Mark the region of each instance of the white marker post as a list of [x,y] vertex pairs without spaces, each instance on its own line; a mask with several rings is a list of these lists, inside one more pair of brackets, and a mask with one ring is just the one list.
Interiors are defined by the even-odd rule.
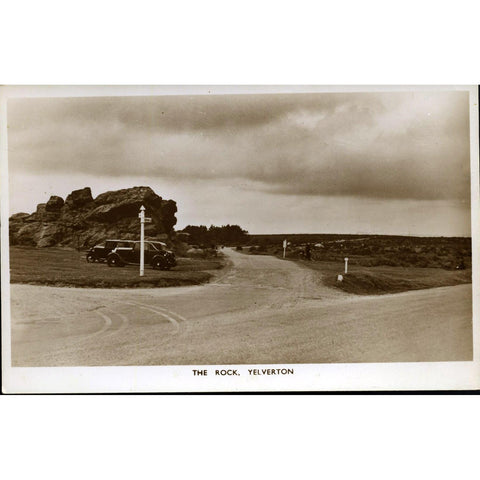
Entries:
[[347,274],[348,270],[348,257],[345,257],[345,274]]
[[141,228],[140,229],[140,276],[144,276],[144,234],[145,212],[145,208],[142,204],[139,215]]
[[287,242],[286,238],[283,242],[283,257],[285,260],[286,252]]

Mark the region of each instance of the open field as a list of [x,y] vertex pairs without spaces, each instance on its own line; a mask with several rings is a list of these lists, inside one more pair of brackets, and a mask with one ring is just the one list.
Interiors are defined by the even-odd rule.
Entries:
[[220,268],[224,267],[224,260],[220,257],[212,259],[188,258],[177,258],[178,265],[170,271],[153,270],[150,266],[145,266],[145,277],[139,277],[138,266],[132,265],[120,268],[110,268],[104,263],[87,263],[85,259],[85,252],[62,248],[50,248],[42,249],[27,247],[10,247],[10,269],[11,283],[24,283],[38,285],[113,288],[136,287],[166,287],[202,284],[209,281]]
[[281,256],[283,251],[282,242],[285,238],[289,243],[286,254],[287,258],[297,259],[302,258],[306,245],[310,243],[312,260],[342,262],[345,256],[349,258],[349,265],[361,265],[367,267],[378,266],[436,268],[455,270],[457,266],[462,265],[466,268],[471,268],[471,237],[423,237],[371,235],[303,234],[293,234],[291,235],[250,235],[248,244],[253,247],[251,253],[265,253]]
[[[252,254],[268,254],[281,258],[283,254],[282,239],[286,238],[289,243],[286,252],[287,259],[319,272],[322,281],[325,285],[338,288],[350,293],[365,295],[393,293],[430,288],[471,283],[471,238],[423,237],[340,235],[264,235],[252,236],[250,240],[251,245],[245,251]],[[349,257],[348,275],[344,275],[344,257]],[[306,251],[307,243],[310,247],[311,261],[306,260]],[[337,281],[337,274],[341,274],[345,277],[341,283]]]

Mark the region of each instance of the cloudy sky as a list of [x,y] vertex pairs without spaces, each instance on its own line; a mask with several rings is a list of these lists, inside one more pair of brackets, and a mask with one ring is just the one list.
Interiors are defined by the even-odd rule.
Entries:
[[467,92],[414,91],[399,93],[329,93],[63,98],[9,99],[8,104],[8,150],[11,212],[34,211],[37,203],[46,202],[52,194],[64,197],[74,189],[90,186],[94,196],[106,191],[138,185],[150,185],[161,197],[174,199],[178,205],[178,229],[190,224],[214,224],[237,223],[252,233],[372,233],[426,235],[470,235],[469,117]]

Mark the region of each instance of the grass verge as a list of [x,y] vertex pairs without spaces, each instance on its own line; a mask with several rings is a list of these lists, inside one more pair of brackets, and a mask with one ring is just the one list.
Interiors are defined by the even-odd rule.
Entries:
[[[357,265],[349,267],[349,274],[344,274],[344,264],[338,262],[295,261],[308,268],[316,270],[322,275],[322,280],[325,285],[358,295],[373,295],[395,293],[407,291],[472,283],[472,269],[460,270],[446,270],[439,268],[399,267],[382,266],[374,267],[365,267]],[[337,274],[343,274],[343,282],[337,281]]]
[[139,267],[132,265],[119,268],[115,267],[111,268],[104,263],[87,263],[85,259],[85,253],[70,249],[54,248],[39,249],[28,247],[10,247],[10,283],[17,283],[70,287],[99,288],[151,288],[196,285],[208,282],[225,264],[223,257],[208,259],[177,258],[178,265],[170,271],[153,270],[150,266],[145,266],[145,273],[144,277],[139,277]]

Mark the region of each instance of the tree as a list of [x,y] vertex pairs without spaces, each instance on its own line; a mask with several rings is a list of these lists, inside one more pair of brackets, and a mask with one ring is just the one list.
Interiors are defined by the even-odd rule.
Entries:
[[190,225],[184,228],[183,232],[190,234],[190,242],[193,244],[208,245],[229,245],[245,243],[248,238],[248,232],[237,225],[232,225],[228,224],[220,227],[212,225],[207,229],[207,227],[202,225],[200,226],[194,226]]

